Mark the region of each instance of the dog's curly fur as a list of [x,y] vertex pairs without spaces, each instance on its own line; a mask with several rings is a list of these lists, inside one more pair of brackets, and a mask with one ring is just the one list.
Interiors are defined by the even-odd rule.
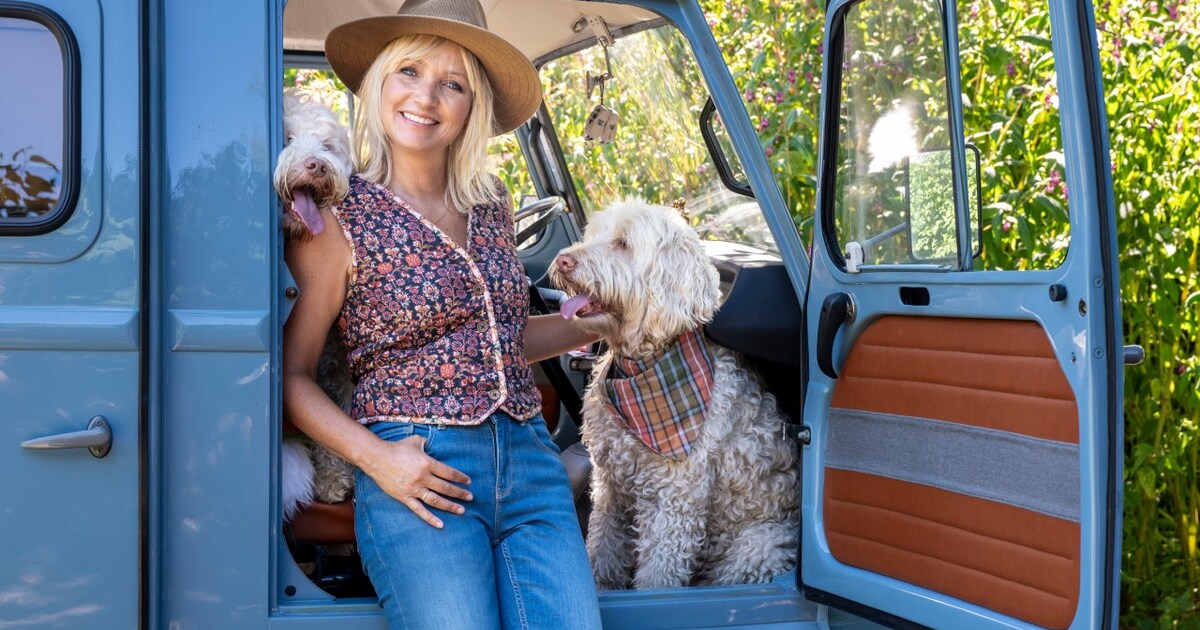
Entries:
[[687,459],[674,460],[655,453],[616,421],[605,403],[602,383],[615,356],[648,359],[679,336],[710,321],[720,299],[718,275],[695,232],[673,210],[628,199],[598,214],[588,225],[583,240],[562,252],[552,268],[552,281],[570,294],[589,295],[601,309],[579,317],[578,326],[602,335],[610,348],[597,362],[585,397],[583,439],[593,459],[592,508],[586,544],[598,588],[604,589],[680,587],[695,584],[763,583],[793,568],[797,559],[799,494],[796,448],[784,435],[783,422],[774,399],[740,356],[713,343],[714,387],[701,434]]
[[304,223],[297,211],[297,205],[309,203],[322,210],[339,203],[349,191],[349,177],[353,167],[348,133],[332,110],[311,94],[297,89],[289,89],[284,92],[284,132],[286,144],[278,157],[274,175],[274,187],[286,209],[281,224],[287,240],[306,240],[313,236],[309,226]]
[[[284,129],[287,143],[278,158],[274,176],[275,189],[286,209],[280,226],[289,241],[310,239],[312,233],[293,208],[301,197],[306,197],[320,210],[334,206],[347,194],[352,165],[348,135],[332,111],[309,93],[288,89],[284,95]],[[292,436],[284,442],[282,457],[282,507],[285,521],[290,521],[303,505],[316,501],[332,504],[346,500],[353,493],[353,467],[327,449],[305,438]],[[327,339],[318,370],[318,385],[347,413],[353,386],[336,333],[332,332]]]

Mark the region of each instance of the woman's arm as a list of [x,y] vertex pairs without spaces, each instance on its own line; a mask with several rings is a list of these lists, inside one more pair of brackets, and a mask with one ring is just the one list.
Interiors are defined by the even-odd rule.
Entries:
[[347,416],[316,383],[317,368],[326,338],[342,306],[346,294],[352,261],[352,247],[331,211],[323,210],[325,224],[332,227],[304,242],[288,243],[285,258],[299,288],[299,296],[284,328],[283,397],[285,415],[297,428],[368,474],[390,495],[403,502],[419,516],[437,528],[443,524],[425,506],[461,514],[464,508],[444,497],[471,500],[470,492],[450,482],[469,483],[469,479],[462,473],[425,455],[420,436],[393,443],[380,440],[368,429]]
[[569,350],[597,341],[600,337],[594,334],[584,332],[575,327],[572,320],[567,320],[556,314],[530,316],[525,333],[525,357],[528,362],[532,363],[563,354]]

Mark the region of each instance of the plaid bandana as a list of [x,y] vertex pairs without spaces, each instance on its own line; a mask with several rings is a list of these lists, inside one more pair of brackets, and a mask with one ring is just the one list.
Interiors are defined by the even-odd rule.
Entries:
[[673,459],[685,459],[691,451],[692,443],[698,438],[713,386],[713,359],[702,335],[696,330],[683,335],[656,357],[644,362],[614,357],[604,386],[607,397],[605,402],[621,424],[655,452]]

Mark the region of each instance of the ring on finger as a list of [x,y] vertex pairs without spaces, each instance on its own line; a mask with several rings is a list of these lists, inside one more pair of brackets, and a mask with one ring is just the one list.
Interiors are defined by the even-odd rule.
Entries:
[[432,502],[431,501],[429,497],[431,490],[427,488],[423,494],[422,497],[421,501],[428,504]]

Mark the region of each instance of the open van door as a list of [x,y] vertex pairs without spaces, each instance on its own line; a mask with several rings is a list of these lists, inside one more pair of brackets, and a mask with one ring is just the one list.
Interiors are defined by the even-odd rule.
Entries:
[[1088,1],[1051,2],[1044,46],[1057,86],[1057,119],[1047,121],[1047,133],[1061,133],[1062,163],[1069,191],[1070,248],[1051,269],[994,270],[979,254],[981,241],[999,230],[981,231],[980,211],[991,195],[980,191],[979,170],[1010,168],[989,151],[982,160],[965,138],[989,139],[989,129],[964,129],[964,107],[974,106],[960,79],[959,24],[955,4],[935,0],[832,0],[827,15],[818,202],[806,325],[809,384],[803,414],[812,437],[804,452],[801,582],[806,597],[897,627],[974,628],[1115,628],[1120,525],[1122,355],[1110,165],[1092,11]]
[[145,336],[142,170],[140,159],[139,3],[126,1],[37,0],[0,3],[0,142],[0,480],[0,538],[6,545],[0,568],[0,627],[134,628],[144,624],[144,519],[147,497],[139,469],[145,449],[143,379]]

